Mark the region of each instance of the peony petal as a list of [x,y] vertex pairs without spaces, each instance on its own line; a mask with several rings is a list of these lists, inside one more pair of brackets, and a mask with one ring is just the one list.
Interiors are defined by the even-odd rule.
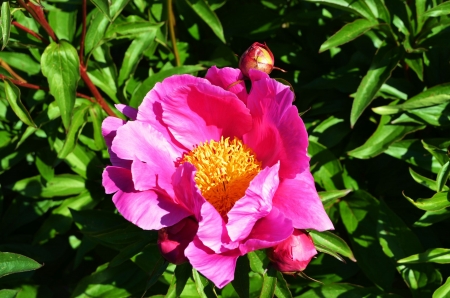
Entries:
[[137,116],[138,110],[129,106],[122,104],[116,104],[115,107],[124,115],[132,120],[136,120]]
[[[169,196],[173,198],[175,197],[171,181],[171,177],[174,171],[173,163],[161,159],[158,164],[152,163],[145,163],[135,159],[132,163],[131,170],[133,178],[134,186],[136,190],[143,191],[151,189],[162,189],[166,191]],[[164,162],[168,162],[165,164]]]
[[253,149],[260,161],[261,159],[263,166],[270,166],[280,160],[280,178],[294,178],[296,174],[301,172],[309,166],[309,157],[307,156],[308,136],[303,122],[299,116],[297,108],[292,105],[293,94],[288,87],[272,79],[259,79],[252,82],[252,88],[247,100],[247,105],[252,115],[254,123],[252,130],[244,136],[244,142]]
[[239,251],[237,250],[232,251],[222,254],[217,254],[202,244],[202,242],[196,237],[188,246],[185,251],[185,254],[194,268],[214,283],[218,288],[222,288],[234,279],[234,272],[236,268],[236,263],[239,256]]
[[247,239],[244,243],[240,245],[241,254],[245,254],[252,251],[264,248],[271,247],[283,241],[289,237],[293,232],[293,228],[292,221],[284,216],[275,206],[273,208],[269,215],[257,221]]
[[293,179],[282,179],[273,199],[273,205],[277,207],[284,215],[293,221],[293,226],[297,229],[314,229],[319,231],[330,230],[334,229],[333,225],[325,211],[322,203],[316,191],[313,178],[308,168],[303,172],[299,174]]
[[215,66],[211,66],[213,67],[209,68],[205,77],[208,80],[214,85],[222,88],[235,94],[245,103],[247,102],[247,93],[245,84],[243,80],[244,78],[242,72],[238,69],[227,67],[219,69]]
[[113,201],[121,215],[134,224],[146,230],[157,230],[168,226],[172,226],[184,218],[190,216],[190,213],[180,205],[176,204],[168,197],[150,190],[150,191],[139,192],[134,189],[130,171],[119,167],[110,167],[106,168],[103,174],[103,184],[108,194],[116,189],[118,190],[113,197]]
[[232,93],[211,85],[202,84],[198,85],[189,85],[178,89],[165,98],[162,104],[163,113],[162,114],[163,120],[176,140],[189,149],[203,142],[214,140],[219,141],[221,137],[236,137],[241,138],[243,134],[249,131],[252,126],[252,120],[248,110],[242,102]]
[[123,120],[116,117],[107,117],[102,123],[102,134],[105,140],[108,150],[110,156],[110,160],[112,165],[130,169],[131,165],[130,161],[118,158],[116,154],[111,150],[111,146],[113,141],[116,136],[117,129],[123,126],[127,122]]
[[[138,159],[144,162],[157,164],[160,162],[167,164],[171,163],[173,168],[177,159],[182,156],[183,151],[174,145],[148,123],[137,121],[129,121],[117,130],[117,134],[112,143],[112,149],[120,158],[124,159],[133,160]],[[160,161],[160,159],[164,159],[164,161]]]
[[302,268],[301,270],[305,269],[308,264],[311,260],[317,253],[316,249],[313,242],[308,234],[302,232],[297,230],[295,234],[295,245],[293,245],[292,252],[293,259],[297,261],[302,262]]
[[185,162],[177,168],[175,172],[172,177],[172,182],[176,198],[178,203],[182,205],[193,214],[197,221],[200,221],[201,217],[201,210],[202,206],[206,201],[201,194],[196,185],[194,178],[196,169],[192,164]]
[[226,226],[230,237],[232,241],[240,241],[244,239],[249,235],[257,221],[269,214],[272,208],[272,200],[279,183],[278,173],[279,167],[279,163],[278,163],[271,167],[267,167],[260,172],[251,182],[245,193],[244,197],[237,201],[233,207],[228,213],[228,222]]

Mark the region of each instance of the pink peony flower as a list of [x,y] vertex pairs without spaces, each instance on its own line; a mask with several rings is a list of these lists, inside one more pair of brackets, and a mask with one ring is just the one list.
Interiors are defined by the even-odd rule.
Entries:
[[295,229],[292,235],[277,245],[268,249],[267,252],[269,258],[272,262],[273,266],[278,270],[285,273],[291,273],[301,271],[305,269],[311,260],[317,253],[313,242],[309,234],[302,232],[301,230]]
[[118,210],[125,218],[143,229],[159,230],[176,224],[187,217],[194,217],[198,223],[198,230],[184,252],[192,266],[221,288],[233,280],[237,258],[251,251],[275,246],[291,236],[294,229],[330,230],[333,226],[325,211],[316,191],[307,156],[308,137],[303,123],[292,101],[294,96],[289,87],[269,78],[267,74],[256,70],[249,70],[253,88],[248,94],[243,82],[227,87],[244,77],[239,69],[211,67],[208,71],[205,79],[184,75],[172,76],[159,83],[147,94],[138,110],[122,105],[117,106],[120,111],[132,120],[127,122],[117,118],[109,117],[104,120],[102,130],[109,149],[112,166],[107,166],[103,174],[103,184],[107,193],[114,193],[113,200]]

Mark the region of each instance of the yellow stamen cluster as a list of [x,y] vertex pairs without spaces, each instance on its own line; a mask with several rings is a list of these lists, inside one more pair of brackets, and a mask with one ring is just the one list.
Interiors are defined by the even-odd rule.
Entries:
[[213,140],[209,142],[202,143],[188,153],[183,156],[182,162],[188,162],[192,164],[196,167],[197,171],[195,178],[196,184],[207,201],[211,203],[224,218],[236,201],[243,197],[251,181],[261,170],[261,164],[256,158],[252,150],[244,145],[241,140],[237,139],[222,138],[217,142]]

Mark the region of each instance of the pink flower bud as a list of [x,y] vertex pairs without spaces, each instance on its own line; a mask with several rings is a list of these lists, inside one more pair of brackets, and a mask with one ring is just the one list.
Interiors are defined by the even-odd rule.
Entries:
[[270,74],[274,67],[274,57],[272,53],[266,44],[262,44],[255,41],[241,56],[239,62],[239,67],[244,76],[249,77],[249,69],[256,69],[264,72]]
[[182,220],[176,224],[172,226],[161,229],[158,233],[158,239],[157,243],[163,257],[168,261],[177,265],[181,264],[188,261],[184,253],[185,250],[188,245],[193,239],[197,232],[198,224],[193,218],[189,217]]
[[293,234],[285,240],[277,245],[268,249],[267,248],[267,253],[275,268],[281,272],[288,273],[302,271],[305,269],[311,260],[317,253],[313,242],[309,234],[295,228]]

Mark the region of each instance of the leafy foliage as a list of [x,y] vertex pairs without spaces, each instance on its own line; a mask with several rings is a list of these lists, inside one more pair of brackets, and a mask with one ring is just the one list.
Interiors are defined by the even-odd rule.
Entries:
[[[232,1],[222,0],[116,0],[40,1],[8,0],[1,4],[0,101],[0,276],[0,297],[213,297],[376,297],[447,297],[450,292],[449,250],[450,206],[448,183],[450,172],[449,148],[450,104],[450,2],[441,0],[291,0]],[[122,117],[112,105],[120,103],[138,107],[147,92],[158,82],[171,75],[188,73],[203,76],[210,65],[237,67],[237,56],[255,41],[266,42],[275,55],[276,65],[288,72],[273,71],[272,76],[290,84],[296,93],[296,103],[310,136],[311,169],[325,207],[336,228],[334,232],[311,232],[319,254],[300,277],[283,275],[270,267],[265,251],[255,251],[239,259],[234,281],[220,290],[188,264],[176,266],[164,261],[156,246],[157,231],[144,231],[121,218],[101,184],[101,171],[109,162],[109,155],[101,134],[101,122],[107,115]]]

